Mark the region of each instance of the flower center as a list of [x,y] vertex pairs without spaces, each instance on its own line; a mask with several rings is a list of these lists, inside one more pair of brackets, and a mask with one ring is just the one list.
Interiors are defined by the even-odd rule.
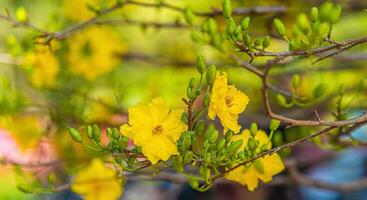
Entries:
[[226,96],[225,98],[225,102],[228,107],[231,107],[233,104],[233,97],[231,96]]
[[152,131],[153,135],[161,134],[163,131],[163,127],[160,125],[158,125],[154,127]]

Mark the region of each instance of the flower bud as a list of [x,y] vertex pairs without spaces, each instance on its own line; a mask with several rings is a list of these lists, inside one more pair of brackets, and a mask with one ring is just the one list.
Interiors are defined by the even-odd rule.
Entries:
[[260,46],[262,42],[262,39],[260,38],[256,38],[254,42],[255,47],[256,46]]
[[217,24],[215,20],[213,18],[209,18],[208,21],[208,30],[209,34],[214,35],[217,31]]
[[233,34],[236,28],[236,25],[234,19],[233,21],[233,17],[232,19],[231,17],[227,19],[226,24],[226,30],[229,35]]
[[193,158],[193,152],[191,151],[187,151],[185,154],[183,162],[185,163],[183,164],[187,164],[191,162]]
[[184,8],[184,15],[185,19],[188,24],[192,25],[194,19],[194,15],[191,9],[187,6]]
[[234,142],[231,142],[231,143],[227,150],[230,155],[232,155],[236,153],[242,145],[243,144],[243,140],[241,139],[242,140],[238,140]]
[[193,90],[189,85],[187,88],[187,97],[192,100],[196,98],[195,92]]
[[233,131],[229,130],[226,132],[225,138],[228,143],[232,138],[233,134]]
[[254,138],[249,138],[248,143],[249,149],[253,151],[257,148],[256,142]]
[[269,48],[270,42],[270,38],[271,37],[267,36],[263,39],[262,44],[263,49],[267,48],[268,46]]
[[223,8],[223,15],[227,18],[231,17],[232,11],[230,0],[224,0],[223,3],[222,8],[223,6],[222,10]]
[[186,150],[190,148],[191,144],[191,136],[187,134],[185,135],[184,135],[182,143],[183,150]]
[[225,138],[224,137],[223,139],[221,139],[217,145],[217,149],[219,153],[224,147],[226,142]]
[[189,86],[192,90],[195,86],[195,78],[193,78],[195,77],[191,78],[189,84]]
[[326,94],[329,88],[327,84],[319,84],[313,91],[313,97],[314,99],[318,99],[324,97]]
[[273,26],[274,26],[276,31],[280,36],[284,36],[285,34],[285,29],[284,25],[280,19],[276,18],[275,18],[273,22]]
[[101,141],[101,134],[100,130],[98,126],[94,124],[92,127],[93,129],[92,133],[93,133],[92,135],[94,140],[98,142]]
[[311,10],[311,20],[314,24],[317,20],[318,21],[319,18],[318,9],[317,7],[312,7]]
[[117,128],[113,128],[112,131],[112,137],[116,140],[118,140],[119,139],[121,135],[118,129]]
[[208,85],[212,85],[213,82],[215,78],[216,70],[216,66],[212,64],[208,67],[206,74],[206,78],[207,82]]
[[87,128],[87,135],[89,139],[92,139],[93,137],[93,130],[92,126],[88,125]]
[[251,45],[251,37],[247,32],[245,35],[245,46],[250,47]]
[[250,19],[250,17],[246,17],[242,19],[241,24],[242,29],[245,30],[249,27]]
[[202,133],[204,129],[204,121],[203,120],[199,120],[195,126],[195,132],[198,134]]
[[271,131],[273,131],[277,130],[280,124],[280,121],[275,119],[272,119],[270,123],[270,127],[269,127]]
[[293,76],[291,81],[294,88],[298,87],[299,85],[300,87],[300,76],[297,74]]
[[342,9],[340,5],[336,5],[333,9],[331,13],[330,14],[330,21],[331,23],[335,23],[339,18],[340,17],[341,9]]
[[68,130],[69,134],[75,142],[80,143],[82,142],[82,139],[80,134],[76,129],[69,127]]
[[16,20],[20,22],[27,22],[28,20],[27,12],[26,11],[24,7],[22,6],[21,6],[16,9],[15,17],[16,15]]
[[189,177],[188,176],[188,181],[190,185],[193,189],[197,189],[199,186],[199,181],[193,178]]
[[256,123],[251,123],[250,128],[250,133],[252,137],[255,137],[258,131],[258,128]]
[[204,175],[205,173],[204,178],[208,183],[211,177],[211,170],[209,168],[205,168],[205,169],[204,173],[205,171]]
[[204,102],[203,100],[204,107],[208,107],[210,103],[211,98],[211,94],[210,93],[206,93],[206,95],[204,97]]
[[218,137],[218,131],[215,131],[211,132],[211,134],[209,138],[209,142],[213,144],[214,143],[215,143]]
[[206,69],[206,63],[204,57],[201,55],[200,54],[197,58],[197,62],[196,63],[197,69],[200,74],[204,74]]
[[287,106],[287,102],[286,98],[282,95],[281,94],[277,94],[276,98],[277,98],[278,103],[282,106],[286,107]]

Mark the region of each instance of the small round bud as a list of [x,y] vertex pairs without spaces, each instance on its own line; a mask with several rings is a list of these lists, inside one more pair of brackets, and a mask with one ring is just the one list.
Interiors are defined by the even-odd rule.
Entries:
[[285,29],[284,25],[280,19],[276,18],[275,18],[273,22],[273,26],[274,26],[276,31],[280,36],[284,36],[285,34]]

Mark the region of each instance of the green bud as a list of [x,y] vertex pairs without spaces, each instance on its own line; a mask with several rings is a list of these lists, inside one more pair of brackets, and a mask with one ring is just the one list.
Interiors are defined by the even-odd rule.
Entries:
[[336,5],[333,9],[331,13],[330,14],[330,21],[331,23],[335,23],[339,18],[340,17],[341,9],[342,9],[340,5]]
[[216,66],[212,64],[208,67],[206,74],[206,78],[207,82],[208,85],[212,85],[213,82],[215,78],[216,72]]
[[93,139],[98,142],[101,141],[101,133],[99,128],[95,123],[92,127],[93,129],[92,134],[93,132],[92,136],[93,134]]
[[92,126],[88,125],[87,128],[87,135],[89,139],[92,139],[93,137],[93,130]]
[[218,131],[213,131],[215,132],[212,132],[211,136],[209,138],[209,142],[213,144],[214,143],[215,143],[218,137]]
[[252,137],[255,137],[258,131],[258,128],[256,123],[251,123],[250,128],[250,133]]
[[188,181],[190,185],[193,189],[197,189],[199,186],[199,181],[193,178],[189,177],[188,180]]
[[242,145],[243,144],[243,140],[241,139],[234,142],[231,142],[231,143],[227,150],[230,155],[232,155],[236,153]]
[[113,128],[112,133],[112,137],[116,140],[118,140],[119,139],[121,135],[118,129],[117,128]]
[[122,137],[120,142],[120,146],[123,150],[124,149],[127,147],[128,143],[128,138],[126,137]]
[[112,137],[112,130],[109,128],[107,128],[106,131],[106,133],[108,137]]
[[240,42],[244,41],[243,40],[243,35],[241,31],[240,33],[236,34],[236,40]]
[[201,31],[205,33],[208,33],[209,31],[209,25],[208,20],[206,20],[202,22],[201,27]]
[[256,150],[257,147],[256,142],[254,138],[249,138],[248,143],[248,145],[249,149],[253,151]]
[[272,119],[270,123],[270,126],[269,127],[271,131],[273,131],[277,130],[280,124],[280,121],[275,119]]
[[195,92],[193,90],[189,85],[187,88],[187,97],[192,100],[196,98]]
[[250,21],[250,17],[247,17],[243,18],[241,22],[241,26],[243,30],[247,30],[247,29],[249,26]]
[[328,85],[323,83],[324,84],[319,84],[315,89],[314,87],[313,93],[313,97],[314,99],[318,99],[324,97],[328,91],[329,87]]
[[221,139],[217,145],[217,149],[219,153],[224,147],[226,142],[226,140],[224,138],[222,139]]
[[329,21],[331,21],[331,17],[330,17],[333,11],[334,5],[330,2],[329,1],[325,2],[325,3],[321,5],[320,9],[319,14],[320,21],[324,22],[325,21],[331,22]]
[[276,98],[277,98],[278,103],[282,106],[287,107],[287,102],[286,98],[282,95],[281,94],[277,94]]
[[208,21],[208,29],[209,27],[208,31],[210,35],[211,33],[212,37],[217,31],[217,25],[216,21],[212,18],[209,18]]
[[276,131],[273,136],[272,141],[272,142],[276,147],[282,145],[283,143],[283,136],[281,131]]
[[223,3],[222,8],[223,6],[223,15],[227,18],[231,17],[232,11],[230,0],[224,0]]
[[185,19],[188,24],[192,25],[194,19],[194,15],[191,9],[187,6],[184,8],[184,15]]
[[208,182],[211,177],[211,170],[209,168],[205,168],[205,172],[204,179]]
[[285,29],[284,25],[280,19],[276,18],[275,18],[273,22],[273,26],[274,26],[276,31],[280,36],[284,36],[285,34]]
[[229,35],[233,34],[236,28],[236,25],[234,19],[233,21],[233,17],[232,19],[231,17],[227,19],[226,23],[227,27],[226,25],[226,30]]
[[68,130],[69,134],[75,142],[80,143],[82,142],[82,139],[80,134],[76,129],[69,127]]
[[200,74],[204,74],[206,69],[206,63],[204,57],[201,55],[200,54],[197,58],[197,62],[196,63],[197,69]]
[[312,7],[311,10],[311,20],[314,24],[317,20],[318,21],[319,18],[318,9],[317,7]]
[[203,161],[204,159],[204,165],[206,166],[210,163],[212,158],[211,153],[206,153],[204,156]]
[[254,165],[257,171],[262,174],[264,173],[264,166],[261,160],[255,160],[254,163]]
[[303,33],[307,35],[310,31],[310,29],[311,27],[307,17],[305,14],[300,14],[297,19],[297,24],[300,29]]
[[205,140],[203,144],[203,149],[206,150],[208,149],[210,145],[208,140]]
[[255,47],[256,46],[260,46],[262,42],[262,38],[256,38],[254,42]]
[[217,157],[216,161],[219,162],[220,162],[226,159],[226,155],[222,155],[219,157]]
[[183,162],[185,163],[183,164],[187,164],[191,162],[193,158],[193,152],[191,151],[187,151],[185,154]]
[[300,75],[297,74],[293,76],[291,82],[293,87],[295,88],[299,86],[300,86]]
[[32,186],[31,185],[23,184],[18,184],[17,186],[18,190],[19,190],[24,193],[33,193],[34,190]]
[[195,126],[195,132],[198,134],[202,133],[204,129],[204,121],[203,120],[199,120]]
[[229,130],[228,130],[225,135],[225,138],[228,143],[232,138],[233,134],[234,134],[233,131]]
[[270,38],[271,37],[268,36],[264,37],[264,38],[262,42],[262,46],[264,50],[266,48],[269,47],[270,43]]
[[195,86],[195,78],[193,78],[195,77],[191,78],[189,84],[189,86],[192,90]]
[[206,95],[204,97],[204,102],[203,100],[204,106],[204,107],[208,107],[210,103],[211,98],[211,94],[210,93],[206,93]]
[[186,150],[190,148],[191,144],[191,136],[190,135],[186,135],[183,137],[182,146],[184,150]]
[[24,7],[22,6],[21,6],[17,8],[16,12],[15,16],[16,14],[16,20],[20,22],[27,22],[28,20],[27,13]]
[[245,35],[245,45],[248,47],[250,47],[251,43],[251,37],[247,32]]

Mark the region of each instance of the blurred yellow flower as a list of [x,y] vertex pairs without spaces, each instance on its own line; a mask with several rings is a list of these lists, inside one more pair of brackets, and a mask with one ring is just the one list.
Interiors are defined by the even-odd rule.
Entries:
[[69,67],[74,74],[80,75],[89,80],[93,80],[99,76],[109,72],[119,63],[120,59],[118,56],[119,55],[126,53],[127,49],[125,45],[121,42],[118,36],[113,32],[107,29],[99,27],[95,27],[86,30],[78,34],[69,40],[69,52],[68,57]]
[[221,74],[217,72],[213,85],[210,104],[209,107],[208,115],[210,119],[214,120],[217,115],[225,129],[229,129],[236,133],[240,132],[240,127],[238,124],[238,115],[244,111],[250,99],[242,92],[238,90],[232,85],[227,85],[227,74],[225,73]]
[[118,180],[116,176],[116,172],[106,167],[102,161],[98,159],[94,159],[91,163],[87,168],[81,170],[76,176],[71,187],[72,191],[83,196],[85,200],[94,200],[109,199],[111,200],[119,198],[123,192],[123,188],[121,183]]
[[[271,181],[273,176],[279,173],[284,169],[284,165],[280,157],[277,153],[273,153],[275,154],[265,156],[260,158],[253,162],[246,165],[241,166],[230,172],[224,177],[230,180],[235,181],[245,186],[246,185],[249,190],[252,191],[258,186],[258,179],[262,180],[264,183]],[[271,142],[269,142],[269,139],[265,132],[259,130],[254,138],[259,141],[259,146],[257,150],[260,150],[260,147],[264,144],[269,144],[269,148],[271,148]],[[243,144],[241,148],[243,150],[248,141],[251,136],[249,130],[245,130],[240,134],[233,136],[232,140],[235,141],[243,139]]]
[[56,77],[59,72],[59,64],[57,60],[51,51],[46,47],[35,48],[37,49],[33,52],[30,52],[26,54],[24,62],[24,66],[29,67],[30,67],[31,71],[30,78],[32,85],[38,88],[44,87],[48,87],[49,88],[54,86]]
[[65,15],[71,19],[77,21],[85,20],[94,16],[95,16],[95,12],[93,12],[93,10],[88,9],[88,5],[97,8],[103,8],[107,6],[111,6],[114,1],[115,0],[76,0],[78,1],[72,0],[64,0],[63,3],[63,10]]
[[169,110],[165,101],[159,97],[152,100],[152,102],[147,105],[139,104],[129,109],[129,124],[121,125],[121,130],[122,134],[132,139],[137,146],[142,146],[142,152],[148,159],[153,164],[157,163],[160,159],[165,161],[169,159],[171,155],[176,155],[178,154],[176,141],[177,142],[183,132],[187,130],[187,125],[180,120],[184,110],[176,109]]

